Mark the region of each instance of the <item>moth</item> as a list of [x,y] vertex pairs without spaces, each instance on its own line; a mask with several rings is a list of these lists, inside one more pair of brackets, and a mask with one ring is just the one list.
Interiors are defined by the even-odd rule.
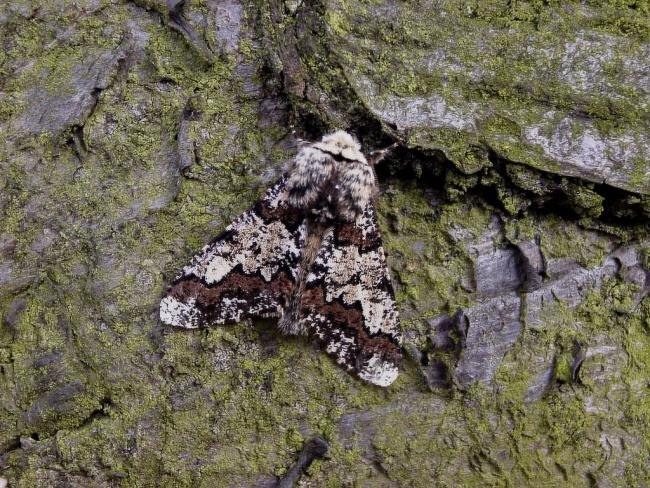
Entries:
[[377,187],[373,168],[361,151],[358,142],[347,132],[339,130],[323,137],[321,141],[303,147],[289,165],[286,174],[251,208],[235,220],[185,267],[169,288],[160,305],[160,318],[164,324],[190,329],[259,318],[277,318],[277,328],[284,334],[310,336],[343,367],[363,380],[381,386],[388,386],[396,379],[401,358],[401,337],[393,290],[380,235],[374,205]]

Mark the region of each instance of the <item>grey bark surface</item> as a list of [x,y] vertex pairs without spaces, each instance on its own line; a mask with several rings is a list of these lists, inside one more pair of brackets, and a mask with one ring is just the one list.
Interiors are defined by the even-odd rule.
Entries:
[[[19,0],[0,5],[0,413],[0,481],[12,487],[223,486],[274,486],[282,479],[307,486],[647,486],[650,482],[650,186],[648,93],[649,13],[644,2],[365,2],[357,1],[279,2],[123,0]],[[307,338],[282,337],[269,322],[192,331],[168,330],[158,322],[158,304],[166,287],[191,257],[256,200],[281,173],[302,139],[311,140],[336,127],[354,132],[366,152],[398,145],[377,167],[380,186],[378,215],[401,316],[406,359],[396,383],[385,390],[362,383],[341,370]],[[305,451],[317,435],[329,444],[327,456],[306,463]]]

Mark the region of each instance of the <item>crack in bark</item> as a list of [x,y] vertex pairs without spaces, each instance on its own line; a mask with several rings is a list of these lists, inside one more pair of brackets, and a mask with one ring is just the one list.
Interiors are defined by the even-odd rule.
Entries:
[[[0,451],[0,469],[5,469],[7,466],[7,459],[9,454],[18,450],[27,450],[34,446],[34,442],[41,441],[39,432],[33,432],[27,436],[23,435],[17,436],[6,443],[2,451]],[[96,420],[103,418],[109,418],[110,416],[107,411],[113,404],[112,400],[107,397],[100,399],[101,407],[97,408],[92,411],[75,427],[63,429],[58,429],[47,435],[49,439],[55,438],[57,434],[60,430],[72,431],[78,431],[90,425]]]
[[[167,0],[167,9],[154,9],[153,12],[158,14],[162,22],[167,26],[181,35],[189,47],[199,54],[204,61],[210,65],[214,64],[221,53],[216,53],[210,48],[206,42],[183,17],[183,13],[185,5],[185,0]],[[148,12],[152,12],[151,7],[140,0],[128,0],[128,2]]]
[[300,453],[297,461],[291,469],[281,478],[277,481],[276,488],[291,488],[298,482],[303,471],[309,468],[314,460],[322,458],[327,453],[329,446],[327,442],[320,436],[316,436],[306,442],[303,447]]
[[189,97],[184,108],[181,112],[177,137],[177,144],[178,160],[177,171],[184,176],[189,178],[188,174],[188,170],[199,161],[198,151],[195,142],[190,135],[192,123],[200,119],[201,113],[195,107],[195,101]]
[[[403,133],[398,133],[397,129],[381,122],[355,92],[345,70],[341,69],[337,59],[327,52],[319,36],[319,26],[323,25],[324,20],[313,13],[323,5],[320,1],[301,3],[289,16],[283,11],[284,3],[272,0],[267,6],[271,24],[260,33],[271,58],[275,54],[282,64],[277,73],[297,115],[297,124],[308,134],[322,133],[334,125],[348,124],[362,141],[364,147],[373,148],[398,140],[401,144],[401,156],[409,157],[410,151],[431,156],[437,151],[423,151],[410,147]],[[526,170],[546,180],[550,190],[541,195],[537,195],[517,185],[507,174],[507,167],[522,167],[519,163],[502,158],[492,147],[483,144],[480,148],[486,152],[493,169],[504,180],[504,192],[514,192],[530,200],[530,206],[576,220],[585,217],[616,224],[642,224],[650,217],[648,199],[641,194],[612,187],[603,182],[594,184],[579,177],[564,176],[525,166]],[[323,72],[336,73],[336,89],[329,87],[330,92],[336,91],[336,96],[323,94],[320,82],[303,63],[303,59],[314,57],[324,64]],[[602,197],[602,215],[595,216],[599,207],[584,208],[571,199],[575,193],[582,189]],[[480,191],[489,201],[505,211],[501,198],[486,184]],[[455,171],[461,174],[453,162],[440,153],[437,158],[446,165],[445,171]],[[640,200],[632,205],[626,202],[631,198]],[[398,161],[399,154],[391,158],[394,163]],[[312,96],[315,92],[320,94],[316,99]],[[288,18],[292,21],[287,23],[281,23]],[[461,175],[470,179],[474,175]]]

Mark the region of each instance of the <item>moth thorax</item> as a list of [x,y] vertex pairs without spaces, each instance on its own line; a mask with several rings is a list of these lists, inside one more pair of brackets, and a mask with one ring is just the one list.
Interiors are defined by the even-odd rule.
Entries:
[[374,174],[358,144],[349,133],[337,131],[324,137],[321,141],[303,148],[298,154],[290,166],[287,183],[288,203],[293,206],[318,217],[320,221],[336,220],[353,221],[361,214],[369,203],[373,194],[375,185]]

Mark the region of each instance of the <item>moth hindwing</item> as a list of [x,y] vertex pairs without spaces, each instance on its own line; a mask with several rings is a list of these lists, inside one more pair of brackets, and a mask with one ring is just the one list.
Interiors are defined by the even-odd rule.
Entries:
[[396,379],[401,358],[399,320],[373,204],[376,189],[373,171],[354,139],[343,130],[324,136],[321,141],[302,148],[289,166],[287,173],[250,209],[239,217],[197,255],[171,285],[161,303],[160,316],[164,323],[177,327],[194,328],[260,318],[276,318],[278,329],[287,334],[303,334],[313,336],[324,350],[348,371],[373,384],[387,386]]

